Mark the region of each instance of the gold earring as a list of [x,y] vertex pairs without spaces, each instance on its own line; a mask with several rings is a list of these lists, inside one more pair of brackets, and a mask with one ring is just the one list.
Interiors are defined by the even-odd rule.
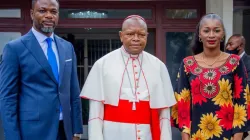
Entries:
[[225,38],[224,36],[221,40],[222,43],[225,39]]
[[201,38],[199,36],[199,42],[202,42]]

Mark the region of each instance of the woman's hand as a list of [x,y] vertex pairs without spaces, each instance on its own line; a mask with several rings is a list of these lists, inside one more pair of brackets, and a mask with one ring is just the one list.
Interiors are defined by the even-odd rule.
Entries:
[[185,133],[182,132],[181,136],[182,134],[182,140],[190,140],[190,138],[189,134]]
[[243,134],[244,133],[235,133],[232,140],[242,140]]

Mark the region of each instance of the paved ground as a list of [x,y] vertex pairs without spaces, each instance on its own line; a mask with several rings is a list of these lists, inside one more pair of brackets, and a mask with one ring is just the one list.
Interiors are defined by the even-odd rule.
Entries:
[[[244,140],[250,140],[250,136],[249,136]],[[249,132],[249,134],[250,134],[250,133]]]
[[[181,138],[179,130],[175,129],[177,128],[172,128],[172,137],[173,135],[172,140],[181,140]],[[4,140],[3,136],[3,132],[1,120],[0,118],[0,140]],[[250,136],[245,139],[246,140],[250,140]]]

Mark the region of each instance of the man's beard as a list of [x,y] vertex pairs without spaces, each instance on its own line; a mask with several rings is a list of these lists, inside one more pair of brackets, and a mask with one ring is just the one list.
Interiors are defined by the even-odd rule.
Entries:
[[41,31],[45,33],[50,33],[54,32],[54,27],[41,27]]

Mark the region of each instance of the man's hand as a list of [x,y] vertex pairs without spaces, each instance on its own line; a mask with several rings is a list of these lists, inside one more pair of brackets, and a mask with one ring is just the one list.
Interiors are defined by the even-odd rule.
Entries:
[[80,138],[78,137],[73,137],[73,140],[80,140]]

